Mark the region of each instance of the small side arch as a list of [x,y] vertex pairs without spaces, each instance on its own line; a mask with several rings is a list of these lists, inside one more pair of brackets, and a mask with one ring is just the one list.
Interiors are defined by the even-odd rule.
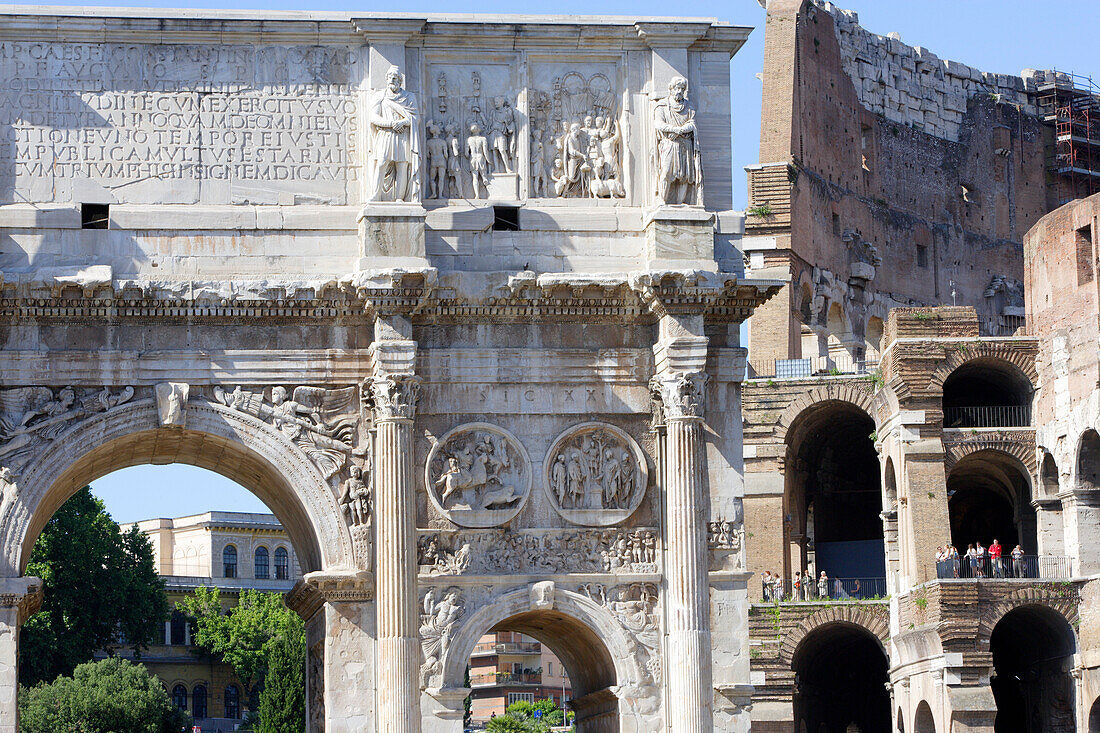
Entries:
[[870,391],[870,383],[853,384],[846,382],[830,382],[819,386],[801,395],[785,408],[776,424],[776,436],[782,440],[786,440],[788,431],[798,418],[812,408],[828,402],[837,401],[850,403],[868,415],[873,415],[873,395]]
[[889,628],[887,620],[865,608],[854,605],[839,605],[818,611],[805,618],[783,641],[780,648],[780,660],[787,666],[791,665],[798,647],[807,636],[822,627],[832,624],[841,624],[859,627],[877,639],[884,655],[889,656]]
[[1100,434],[1095,429],[1089,428],[1083,432],[1078,444],[1076,462],[1076,485],[1079,489],[1088,490],[1100,488]]

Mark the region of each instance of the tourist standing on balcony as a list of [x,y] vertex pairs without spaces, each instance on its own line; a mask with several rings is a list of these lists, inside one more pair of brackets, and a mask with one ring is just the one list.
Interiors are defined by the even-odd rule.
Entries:
[[979,541],[976,545],[977,571],[976,577],[982,578],[987,577],[987,555],[985,547]]
[[1002,555],[1002,547],[995,537],[989,548],[989,555],[993,568],[993,576],[997,578],[1004,578]]
[[828,578],[826,573],[823,569],[818,577],[817,586],[817,590],[819,598],[828,598]]
[[765,570],[761,576],[763,599],[766,602],[771,599],[772,581],[772,576],[770,571]]
[[1018,543],[1011,553],[1013,564],[1013,576],[1017,578],[1025,577],[1024,568],[1024,563],[1023,559],[1024,553],[1020,545]]
[[784,596],[784,580],[781,574],[775,573],[773,576],[773,600],[777,602],[782,601]]
[[795,572],[792,582],[792,600],[797,601],[801,600],[802,577],[801,570]]
[[970,573],[970,577],[978,577],[978,557],[974,544],[970,542],[966,555]]
[[947,550],[948,558],[951,563],[953,573],[953,577],[958,578],[960,575],[960,558],[957,549],[954,545],[949,545]]

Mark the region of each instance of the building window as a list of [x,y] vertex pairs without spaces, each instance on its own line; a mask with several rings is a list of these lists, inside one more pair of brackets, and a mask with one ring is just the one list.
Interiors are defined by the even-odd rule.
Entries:
[[172,695],[172,699],[173,703],[178,709],[186,711],[188,706],[188,694],[186,688],[182,685],[177,685],[173,688]]
[[1078,285],[1082,285],[1092,281],[1094,272],[1092,237],[1092,228],[1090,224],[1075,231],[1075,240],[1077,260],[1077,277]]
[[225,688],[224,697],[224,718],[235,719],[240,718],[240,710],[239,689],[234,685],[230,685]]
[[207,691],[204,685],[198,685],[193,689],[192,696],[192,714],[195,719],[202,719],[207,717]]
[[186,618],[180,611],[174,611],[171,616],[170,625],[170,638],[169,643],[172,645],[182,645],[186,644]]
[[274,557],[276,579],[283,580],[288,579],[288,553],[285,547],[280,547],[275,550]]
[[237,578],[237,550],[235,546],[231,545],[227,545],[223,551],[223,561],[224,577],[229,578]]
[[269,575],[269,550],[265,547],[261,546],[256,549],[254,557],[254,564],[255,578],[260,579],[268,579]]
[[917,265],[921,268],[928,268],[928,256],[927,247],[923,245],[918,245],[916,252]]
[[525,702],[534,703],[534,693],[530,692],[510,692],[507,696],[507,703],[509,706],[517,702]]

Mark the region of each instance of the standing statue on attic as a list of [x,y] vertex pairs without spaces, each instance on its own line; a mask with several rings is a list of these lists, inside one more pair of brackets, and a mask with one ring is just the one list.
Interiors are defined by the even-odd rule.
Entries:
[[412,202],[418,200],[420,155],[419,134],[419,117],[416,96],[402,88],[402,75],[397,66],[391,66],[386,72],[386,88],[373,98],[368,115],[370,142],[369,173],[370,177],[369,198],[374,201],[397,201]]
[[684,77],[674,76],[669,83],[667,97],[657,102],[654,113],[654,127],[657,138],[657,147],[655,164],[658,197],[662,203],[669,205],[702,205],[702,176],[701,155],[697,128],[695,122],[695,111],[687,100],[688,81]]

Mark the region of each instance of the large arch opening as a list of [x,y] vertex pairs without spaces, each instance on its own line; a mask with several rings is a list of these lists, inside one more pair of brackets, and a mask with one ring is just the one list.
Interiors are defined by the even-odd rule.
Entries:
[[[1015,458],[998,450],[981,450],[963,457],[950,470],[947,480],[952,541],[962,554],[970,545],[979,543],[988,548],[995,539],[1002,545],[1004,559],[1008,557],[1018,543],[1026,555],[1037,555],[1037,528],[1035,511],[1031,502],[1031,489],[1027,469]],[[980,567],[979,571],[985,576],[1011,573],[1007,560],[998,567]],[[963,566],[962,574],[969,577],[970,569]]]
[[1049,453],[1044,453],[1043,459],[1040,472],[1040,480],[1043,498],[1052,498],[1057,496],[1059,492],[1059,470],[1056,462],[1053,456]]
[[891,728],[890,696],[886,688],[888,681],[888,659],[879,639],[867,629],[851,623],[836,622],[821,626],[812,631],[801,641],[792,658],[792,669],[795,675],[794,710],[794,729],[824,733],[846,733],[853,724],[861,731],[885,731]]
[[1100,733],[1100,697],[1091,705],[1088,722],[1088,733]]
[[1100,435],[1096,430],[1088,429],[1083,434],[1080,441],[1077,458],[1077,485],[1080,489],[1089,490],[1100,487]]
[[982,358],[968,361],[950,374],[943,384],[943,427],[948,428],[1018,427],[1030,425],[1030,410],[1032,386],[1027,376],[1013,364],[998,359]]
[[[797,571],[819,574],[822,570],[831,578],[873,580],[885,579],[884,529],[880,466],[872,437],[876,425],[870,416],[856,405],[845,401],[831,400],[814,405],[796,418],[787,434],[787,507],[790,520],[787,525],[789,553],[787,578]],[[871,585],[864,582],[859,586],[869,592]]]
[[917,707],[914,720],[914,729],[915,733],[936,733],[935,721],[930,707],[927,701],[922,700]]
[[470,725],[494,727],[490,722],[495,717],[508,716],[522,720],[530,714],[523,702],[541,708],[540,717],[561,716],[560,726],[572,722],[579,733],[602,733],[620,730],[618,700],[612,689],[618,683],[615,664],[606,646],[589,627],[568,615],[551,609],[519,613],[496,624],[478,642],[470,656],[468,670],[471,692]]
[[1006,613],[993,629],[989,640],[995,670],[990,684],[998,707],[994,729],[997,733],[1070,733],[1076,729],[1074,688],[1072,674],[1072,658],[1076,650],[1076,641],[1073,629],[1064,617],[1052,609],[1042,606],[1023,606]]

